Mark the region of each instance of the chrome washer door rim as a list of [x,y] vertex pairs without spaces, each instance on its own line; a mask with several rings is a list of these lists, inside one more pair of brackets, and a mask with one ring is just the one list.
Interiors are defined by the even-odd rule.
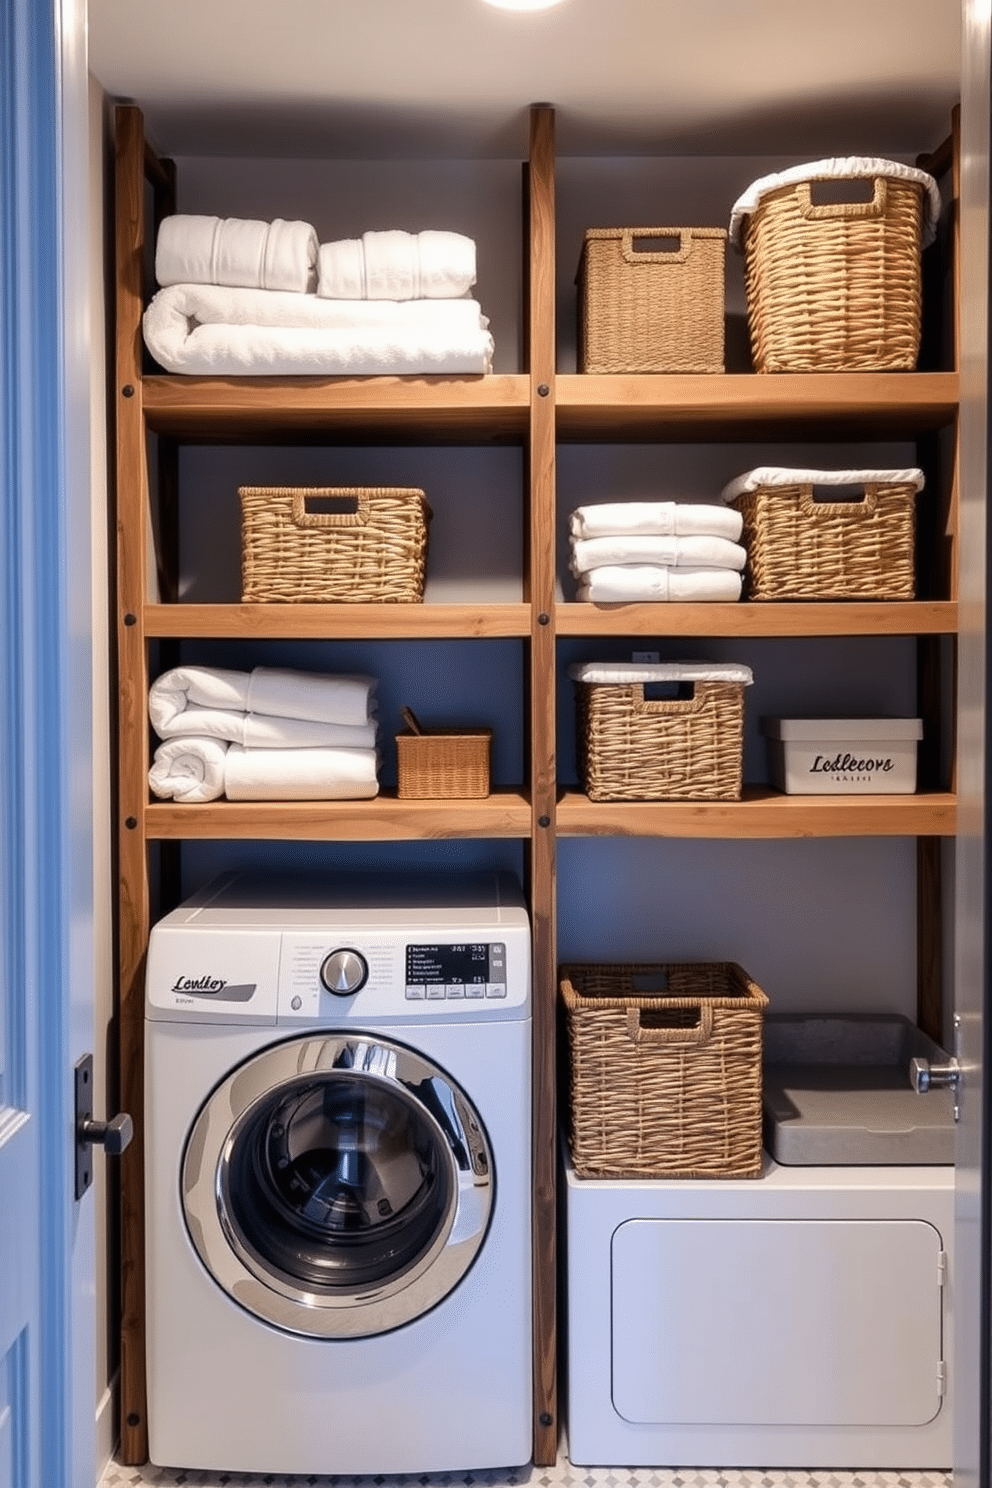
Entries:
[[[404,1045],[373,1035],[349,1032],[295,1038],[261,1051],[233,1070],[209,1096],[192,1126],[181,1166],[181,1201],[188,1232],[202,1263],[221,1288],[247,1311],[280,1329],[310,1337],[359,1337],[389,1331],[424,1315],[455,1287],[470,1268],[485,1238],[495,1196],[492,1155],[482,1121],[464,1092],[443,1070]],[[395,1274],[356,1286],[322,1284],[288,1274],[255,1247],[233,1212],[230,1186],[233,1156],[244,1137],[293,1089],[336,1089],[342,1080],[357,1081],[377,1100],[412,1113],[434,1152],[446,1201],[426,1244]]]

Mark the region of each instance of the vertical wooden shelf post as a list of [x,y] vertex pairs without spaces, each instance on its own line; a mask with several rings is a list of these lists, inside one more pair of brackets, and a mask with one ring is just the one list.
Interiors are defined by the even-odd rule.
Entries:
[[556,1034],[555,849],[556,769],[555,742],[555,251],[554,118],[552,108],[538,104],[532,108],[529,177],[528,365],[530,374],[529,489],[529,568],[531,619],[530,697],[532,818],[531,903],[533,941],[533,1032],[534,1464],[554,1465],[557,1454],[556,1287],[556,1204],[555,1200],[556,1096],[555,1065]]
[[144,1317],[143,983],[150,914],[144,816],[148,790],[143,765],[147,755],[147,659],[143,624],[148,506],[147,455],[142,400],[142,335],[145,183],[143,121],[139,109],[121,106],[116,115],[115,234],[117,274],[116,325],[116,483],[118,783],[118,1015],[121,1102],[134,1120],[135,1138],[121,1160],[121,1459],[128,1465],[147,1460]]

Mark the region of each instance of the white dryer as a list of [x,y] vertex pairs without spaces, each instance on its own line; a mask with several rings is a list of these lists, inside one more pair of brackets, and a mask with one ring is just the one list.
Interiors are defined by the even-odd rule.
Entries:
[[428,872],[415,882],[356,876],[300,883],[231,874],[155,924],[149,942],[146,985],[145,1117],[148,1425],[150,1458],[159,1465],[252,1472],[351,1474],[425,1472],[520,1465],[531,1457],[531,1024],[529,924],[517,884],[498,874],[443,881]]

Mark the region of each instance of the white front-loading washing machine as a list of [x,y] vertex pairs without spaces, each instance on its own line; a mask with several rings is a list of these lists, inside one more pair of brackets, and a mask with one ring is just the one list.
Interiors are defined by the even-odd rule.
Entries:
[[377,875],[290,882],[234,874],[217,881],[153,926],[147,959],[145,1072],[146,1310],[149,1456],[158,1465],[279,1473],[399,1473],[513,1466],[530,1460],[532,1443],[530,931],[518,885],[501,874],[442,879],[428,871],[412,883]]

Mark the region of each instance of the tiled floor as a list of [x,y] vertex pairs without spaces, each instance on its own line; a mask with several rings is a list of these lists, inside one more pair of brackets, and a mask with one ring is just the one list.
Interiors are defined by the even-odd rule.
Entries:
[[563,1454],[554,1468],[523,1467],[509,1470],[365,1477],[345,1476],[291,1476],[268,1474],[232,1474],[221,1472],[124,1467],[111,1463],[97,1488],[171,1488],[177,1484],[192,1488],[247,1488],[251,1485],[270,1485],[274,1488],[307,1488],[311,1485],[332,1485],[336,1488],[951,1488],[951,1474],[925,1471],[881,1472],[770,1470],[724,1470],[573,1467]]

